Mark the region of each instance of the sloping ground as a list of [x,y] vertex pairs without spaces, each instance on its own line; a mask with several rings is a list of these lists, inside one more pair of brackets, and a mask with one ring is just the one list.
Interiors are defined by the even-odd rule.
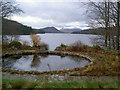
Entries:
[[10,20],[6,19],[3,18],[2,21],[2,34],[5,35],[28,35],[34,33],[44,33],[44,32],[39,30],[39,31],[28,26],[22,24],[15,21]]

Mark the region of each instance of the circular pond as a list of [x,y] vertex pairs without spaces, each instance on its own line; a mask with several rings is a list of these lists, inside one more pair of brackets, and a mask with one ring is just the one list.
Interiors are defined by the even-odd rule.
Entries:
[[71,69],[79,67],[84,67],[84,66],[89,64],[90,62],[90,61],[84,58],[82,58],[75,56],[64,56],[50,55],[46,55],[44,54],[40,55],[34,54],[36,55],[21,55],[23,56],[18,55],[14,55],[7,58],[3,58],[3,68],[8,69],[14,70],[25,71],[41,71],[39,72],[46,71],[55,71],[67,69]]

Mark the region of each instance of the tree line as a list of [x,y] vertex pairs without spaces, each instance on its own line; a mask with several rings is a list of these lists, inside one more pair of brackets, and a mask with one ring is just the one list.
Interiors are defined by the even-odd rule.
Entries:
[[92,20],[91,22],[90,20],[90,24],[100,27],[104,27],[105,31],[104,32],[104,37],[101,39],[105,39],[104,40],[103,46],[107,49],[111,50],[112,49],[116,50],[120,50],[120,1],[108,0],[104,0],[101,2],[89,2],[87,5],[89,6],[88,15]]

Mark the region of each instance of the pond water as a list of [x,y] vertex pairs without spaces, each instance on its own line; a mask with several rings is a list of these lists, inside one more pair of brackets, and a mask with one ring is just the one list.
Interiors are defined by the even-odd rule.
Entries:
[[[80,41],[85,44],[90,46],[94,45],[91,43],[91,39],[97,37],[97,35],[92,35],[88,34],[90,35],[86,34],[68,34],[64,33],[66,34],[61,33],[63,34],[58,33],[60,34],[54,33],[55,34],[51,33],[48,33],[44,34],[37,34],[40,35],[41,39],[41,42],[47,43],[49,46],[49,50],[53,50],[58,46],[62,44],[69,45],[77,41]],[[31,45],[32,45],[30,37],[30,35],[21,35],[20,38],[21,41],[25,41],[25,40],[29,42],[30,44]]]
[[90,62],[91,61],[84,59],[86,58],[81,58],[76,56],[72,57],[74,56],[65,56],[49,55],[25,55],[23,56],[12,56],[8,58],[3,58],[3,68],[8,69],[16,70],[25,71],[54,71],[58,70],[71,69],[78,67],[84,67],[84,66],[89,64]]

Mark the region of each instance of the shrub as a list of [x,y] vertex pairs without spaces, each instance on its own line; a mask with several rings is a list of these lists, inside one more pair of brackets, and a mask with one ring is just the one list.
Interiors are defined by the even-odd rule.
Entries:
[[87,45],[84,45],[80,48],[85,52],[91,52],[91,47]]
[[81,41],[76,41],[78,42],[74,42],[71,46],[78,47],[80,47],[84,45]]
[[22,45],[22,49],[34,49],[34,48],[28,45]]
[[2,49],[5,49],[9,48],[8,44],[2,44]]
[[95,51],[100,50],[101,50],[101,47],[98,45],[93,45],[93,47],[92,47]]
[[64,50],[62,51],[66,50],[66,49],[68,46],[64,44],[62,44],[54,49],[57,51],[61,51]]
[[68,46],[64,44],[63,44],[62,44],[59,46],[64,48]]
[[48,50],[49,49],[48,44],[44,43],[42,43],[37,47],[40,49],[44,50]]
[[87,45],[83,45],[82,48],[85,49],[87,49],[91,47]]
[[80,41],[78,41],[70,45],[67,49],[69,51],[79,51],[83,50],[82,46],[85,45]]
[[11,42],[10,42],[8,46],[10,47],[8,48],[17,49],[21,49],[22,45],[19,41],[13,41]]
[[81,48],[80,47],[70,46],[67,48],[67,51],[80,51]]
[[120,55],[120,51],[115,50],[111,50],[111,53],[114,55]]

